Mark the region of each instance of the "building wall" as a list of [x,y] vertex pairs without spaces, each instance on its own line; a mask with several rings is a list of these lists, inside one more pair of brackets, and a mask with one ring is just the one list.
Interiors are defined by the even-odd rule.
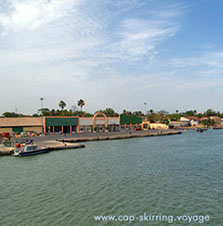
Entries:
[[165,124],[157,123],[150,123],[150,128],[153,129],[169,129],[169,126]]
[[23,127],[23,131],[25,132],[29,132],[34,131],[37,133],[41,133],[42,131],[42,127],[40,126],[36,127]]
[[86,133],[93,132],[93,126],[80,126],[79,131],[81,133]]
[[119,125],[119,117],[108,117],[108,125],[114,124]]
[[180,122],[185,122],[190,123],[190,120],[189,119],[185,117],[181,117],[180,120]]
[[183,122],[175,121],[171,121],[173,122],[169,122],[169,126],[173,126],[175,128],[184,126],[188,126],[190,124],[187,122]]
[[221,118],[217,116],[210,116],[210,119],[215,121],[216,122],[221,122]]
[[21,126],[17,127],[13,127],[12,130],[14,133],[19,133],[23,132],[23,127]]
[[10,133],[14,132],[12,130],[12,128],[0,128],[0,133],[4,133],[5,132]]
[[143,130],[148,130],[149,128],[152,129],[169,129],[169,126],[165,124],[159,123],[151,123],[148,121],[144,122],[142,122],[141,127]]
[[97,117],[95,120],[95,125],[104,125],[105,123],[105,122],[104,118],[98,119]]
[[[76,126],[76,131],[79,132],[79,128],[84,128],[85,131],[91,129],[93,132],[93,117],[78,117],[72,116],[52,117],[26,117],[18,118],[20,117],[14,118],[0,118],[0,132],[8,132],[12,133],[14,129],[15,130],[20,128],[24,131],[28,132],[33,131],[40,133],[42,132],[42,125],[46,133],[47,129],[51,132],[53,131],[58,132],[55,127],[61,127],[61,130],[63,133],[67,126],[72,126],[72,127]],[[104,127],[107,119],[109,128],[113,128],[115,124],[115,126],[120,126],[120,121],[124,128],[135,126],[135,123],[139,125],[142,121],[142,119],[136,116],[120,115],[120,117],[107,117],[106,121],[103,117],[95,117],[95,127]]]
[[127,115],[121,114],[120,117],[120,124],[128,124],[126,125],[135,124],[141,124],[142,122],[142,118],[141,118],[134,116]]
[[76,117],[46,117],[45,119],[45,123],[46,127],[59,126],[77,126],[78,124],[78,118]]
[[[80,126],[92,126],[93,124],[92,117],[87,118],[87,117],[85,118],[84,116],[83,118],[81,117],[79,118]],[[119,122],[119,118],[117,117],[109,117],[108,119],[108,123],[109,125],[113,124],[117,124],[118,126]],[[95,124],[104,125],[105,123],[105,122],[104,118],[100,117],[97,117],[95,120]]]
[[93,125],[92,118],[93,117],[85,117],[87,118],[83,117],[84,118],[80,117],[79,120],[80,126],[89,126],[87,125],[92,126]]
[[0,118],[0,127],[15,127],[32,126],[41,126],[42,124],[42,118],[40,117],[14,117],[16,118],[11,117],[9,118]]
[[[37,133],[41,133],[42,131],[42,127],[40,126],[36,126],[32,127],[18,127],[21,128],[21,131],[28,132],[35,131]],[[0,133],[2,133],[6,132],[11,133],[15,132],[15,128],[18,128],[16,127],[7,127],[3,128],[0,128]]]

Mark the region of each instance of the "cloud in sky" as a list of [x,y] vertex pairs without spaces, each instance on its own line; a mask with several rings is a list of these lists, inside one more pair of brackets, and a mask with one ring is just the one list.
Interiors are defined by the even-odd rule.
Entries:
[[57,0],[53,1],[43,0],[32,1],[28,0],[13,0],[9,1],[8,0],[9,8],[8,12],[2,12],[0,17],[2,26],[6,33],[14,32],[12,33],[23,31],[32,30],[36,29],[44,24],[51,23],[59,19],[64,17],[70,8],[74,5],[78,3],[78,0],[73,1],[69,0],[62,0],[64,1]]
[[[113,1],[105,0],[56,0],[52,1],[46,0],[5,0],[0,10],[0,95],[9,91],[8,101],[1,104],[0,112],[13,111],[15,106],[25,113],[32,113],[40,107],[39,98],[44,95],[46,107],[57,108],[57,104],[63,96],[69,106],[74,105],[80,97],[86,100],[86,110],[93,112],[106,107],[114,107],[118,112],[125,108],[135,110],[142,108],[143,103],[154,95],[153,106],[157,108],[166,108],[172,110],[166,102],[162,100],[157,89],[162,89],[161,94],[172,93],[173,87],[181,87],[185,83],[189,84],[192,82],[182,78],[179,73],[187,74],[187,70],[181,69],[186,65],[192,66],[202,59],[204,63],[208,56],[187,59],[183,58],[162,59],[159,55],[162,46],[179,33],[182,28],[181,19],[187,12],[187,4],[183,1],[170,0],[166,1],[158,1],[117,0]],[[206,61],[210,74],[216,58],[221,60],[219,53],[214,53],[212,60]],[[173,102],[180,101],[173,97]]]

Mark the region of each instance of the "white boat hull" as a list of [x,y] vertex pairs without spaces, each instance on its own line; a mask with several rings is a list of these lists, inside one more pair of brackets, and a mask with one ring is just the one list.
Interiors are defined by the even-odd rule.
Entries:
[[16,152],[12,155],[18,157],[28,156],[35,155],[39,154],[46,153],[49,151],[48,148],[43,148],[45,149],[36,149],[38,150],[27,152],[29,151],[25,152]]

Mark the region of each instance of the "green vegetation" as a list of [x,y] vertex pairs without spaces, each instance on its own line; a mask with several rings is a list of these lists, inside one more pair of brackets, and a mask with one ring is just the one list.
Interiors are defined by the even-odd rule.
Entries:
[[[202,124],[208,126],[213,126],[217,124],[218,123],[208,117],[213,116],[223,117],[223,113],[217,112],[211,109],[209,109],[203,113],[197,113],[197,110],[189,110],[185,112],[179,112],[179,110],[176,110],[175,113],[170,114],[166,111],[164,110],[156,112],[153,112],[155,111],[151,109],[147,114],[147,120],[151,122],[156,122],[158,121],[162,123],[166,123],[166,124],[170,121],[179,121],[181,117],[186,117],[184,118],[190,117],[190,119],[199,120],[201,125]],[[204,117],[206,117],[206,119],[200,120]]]
[[205,119],[207,120],[202,120],[200,123],[206,126],[212,126],[216,125],[216,122],[215,121],[210,119]]
[[107,117],[117,117],[120,115],[118,113],[114,111],[115,110],[111,108],[107,108],[104,110],[100,110],[94,113],[100,112],[104,113]]
[[[210,119],[210,116],[217,116],[223,119],[223,113],[209,109],[202,113],[198,113],[197,110],[189,110],[184,112],[180,112],[177,109],[174,113],[170,113],[165,110],[161,110],[156,112],[151,108],[146,115],[146,119],[152,123],[159,122],[167,124],[171,121],[179,121],[181,117],[190,117],[190,119],[199,120],[202,125],[209,126],[213,126],[218,124],[217,120]],[[55,109],[43,108],[38,110],[38,113],[33,114],[32,117],[49,116],[73,116],[88,117],[92,117],[94,114],[82,111],[82,109],[85,104],[84,100],[81,99],[77,102],[80,109],[76,106],[72,106],[70,110],[65,109],[66,103],[61,100],[58,105],[59,105],[60,109]],[[128,123],[133,120],[135,123],[139,123],[145,118],[145,114],[142,113],[142,111],[136,111],[130,112],[132,111],[123,110],[121,117],[121,121]],[[117,117],[120,115],[113,109],[108,107],[104,110],[98,110],[103,113],[108,117]],[[30,115],[25,115],[13,112],[6,112],[1,115],[4,117],[26,117]]]
[[136,116],[141,117],[145,117],[145,115],[146,114],[142,113],[142,111],[134,111],[134,112],[123,110],[122,114],[125,115]]
[[2,114],[4,118],[5,117],[26,117],[26,115],[20,114],[18,114],[14,112],[6,112]]
[[80,107],[82,113],[82,109],[85,104],[84,100],[80,99],[78,102],[78,106]]
[[164,123],[165,123],[170,120],[170,116],[167,111],[163,110],[157,111],[159,112],[153,113],[155,112],[151,109],[148,113],[147,116],[147,120],[151,122],[152,123],[159,121],[159,122]]
[[61,100],[59,103],[59,107],[63,110],[65,108],[66,104],[65,102]]

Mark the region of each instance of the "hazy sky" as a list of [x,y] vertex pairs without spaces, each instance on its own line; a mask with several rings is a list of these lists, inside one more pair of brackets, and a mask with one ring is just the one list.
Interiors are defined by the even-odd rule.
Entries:
[[203,111],[208,108],[223,111],[222,99],[223,93],[223,31],[222,26],[223,16],[222,12],[223,6],[223,0],[78,0],[1,0],[0,7],[0,93],[1,99],[0,114],[6,111],[15,111],[16,107],[18,112],[30,114],[36,112],[41,105],[40,97],[45,97],[44,106],[50,108],[58,108],[58,102],[63,99],[67,104],[67,108],[77,104],[78,99],[83,98],[86,103],[84,110],[90,112],[111,107],[121,113],[123,109],[144,111],[144,102],[147,102],[147,109],[161,110],[165,109],[171,112],[178,110],[182,111],[192,109]]

